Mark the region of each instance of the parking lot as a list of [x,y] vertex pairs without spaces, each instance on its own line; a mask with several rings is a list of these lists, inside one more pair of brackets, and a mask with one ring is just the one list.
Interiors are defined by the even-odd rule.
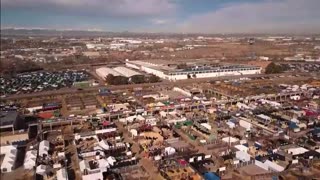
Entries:
[[0,79],[1,84],[0,91],[1,96],[5,95],[25,93],[39,92],[49,90],[53,90],[60,89],[64,87],[71,87],[75,81],[76,82],[85,81],[90,79],[89,75],[84,71],[59,71],[55,72],[36,72],[25,74],[19,74],[14,77],[10,78],[6,78],[2,77]]

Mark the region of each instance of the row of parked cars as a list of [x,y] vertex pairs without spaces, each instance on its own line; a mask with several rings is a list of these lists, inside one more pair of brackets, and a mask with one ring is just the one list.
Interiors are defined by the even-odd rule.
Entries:
[[84,71],[74,71],[68,70],[66,71],[46,72],[40,71],[42,72],[37,72],[17,74],[15,77],[8,78],[0,77],[1,84],[0,89],[1,96],[14,94],[37,92],[48,90],[52,90],[59,89],[65,87],[71,87],[74,82],[87,81],[89,78],[89,74]]

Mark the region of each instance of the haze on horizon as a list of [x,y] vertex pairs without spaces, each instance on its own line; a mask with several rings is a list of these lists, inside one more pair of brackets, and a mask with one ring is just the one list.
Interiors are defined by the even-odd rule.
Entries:
[[203,33],[320,33],[320,0],[314,0],[93,0],[5,0],[1,0],[1,28],[8,27],[63,29],[91,30],[114,31],[151,32]]

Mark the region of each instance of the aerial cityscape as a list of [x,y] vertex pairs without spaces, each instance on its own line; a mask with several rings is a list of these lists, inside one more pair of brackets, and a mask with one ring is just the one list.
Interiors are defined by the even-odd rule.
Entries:
[[320,1],[316,0],[227,0],[223,1],[213,0],[64,0],[1,0],[0,105],[0,180],[7,180],[235,180],[311,180],[320,178]]

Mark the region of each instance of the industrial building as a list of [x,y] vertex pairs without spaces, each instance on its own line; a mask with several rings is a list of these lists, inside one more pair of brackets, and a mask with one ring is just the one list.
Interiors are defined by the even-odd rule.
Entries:
[[194,78],[206,78],[224,76],[246,75],[253,74],[260,74],[262,69],[261,67],[247,65],[231,64],[223,64],[203,65],[199,66],[195,64],[187,65],[183,69],[176,65],[172,65],[164,63],[154,63],[143,61],[126,61],[126,66],[155,75],[163,79],[169,80],[173,81]]
[[141,74],[135,71],[125,67],[119,67],[121,66],[113,68],[102,67],[97,69],[96,70],[96,74],[103,79],[104,79],[110,74],[112,74],[114,76],[118,76],[131,77],[135,75],[139,75]]
[[126,77],[131,77],[135,75],[139,75],[141,74],[133,70],[129,69],[125,67],[117,67],[112,70],[114,70]]

